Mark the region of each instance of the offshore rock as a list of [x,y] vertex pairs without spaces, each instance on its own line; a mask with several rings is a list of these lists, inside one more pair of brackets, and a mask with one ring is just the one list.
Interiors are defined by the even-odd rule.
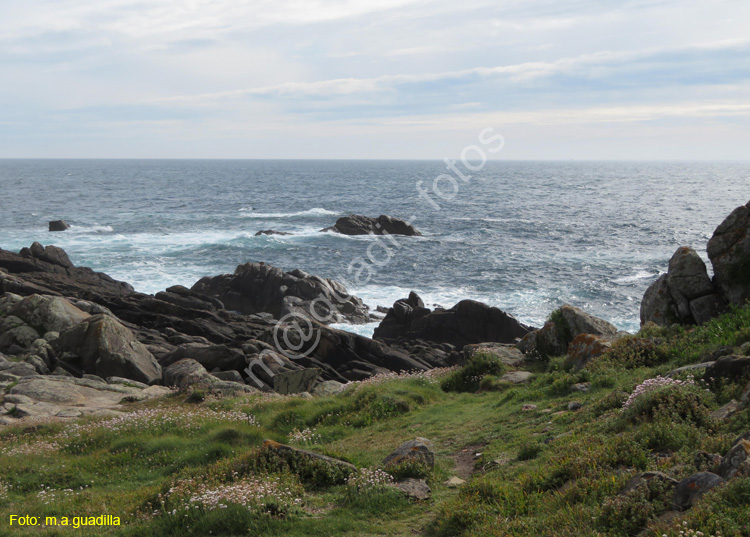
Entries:
[[366,235],[370,234],[379,235],[394,235],[421,236],[421,233],[404,220],[385,215],[381,215],[376,218],[368,217],[360,215],[350,215],[348,216],[339,218],[333,226],[320,230],[323,232],[331,231],[347,235]]

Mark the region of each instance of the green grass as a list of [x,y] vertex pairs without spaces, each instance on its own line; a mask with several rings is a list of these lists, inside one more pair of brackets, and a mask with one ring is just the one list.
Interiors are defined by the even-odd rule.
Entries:
[[[659,470],[679,480],[695,472],[693,461],[698,451],[724,454],[738,435],[750,430],[750,411],[745,409],[727,421],[715,421],[709,414],[746,386],[748,379],[728,379],[717,385],[661,389],[641,396],[627,412],[622,405],[637,384],[685,364],[699,362],[721,346],[737,346],[750,338],[750,308],[735,308],[730,314],[699,327],[648,328],[637,336],[650,343],[624,343],[576,374],[563,370],[563,357],[553,357],[527,384],[477,392],[482,381],[507,371],[485,355],[438,380],[419,375],[352,386],[336,396],[314,399],[254,396],[202,402],[184,395],[128,406],[145,412],[142,418],[128,421],[84,420],[68,424],[23,425],[0,429],[0,497],[7,485],[7,497],[0,499],[0,535],[38,535],[39,528],[8,527],[9,514],[44,516],[120,516],[123,526],[50,530],[45,535],[138,536],[142,535],[377,536],[629,536],[648,530],[647,535],[678,535],[672,524],[657,520],[667,508],[668,492],[653,485],[619,497],[623,485],[640,471]],[[262,447],[263,439],[272,439],[349,461],[359,468],[382,468],[382,459],[401,443],[419,436],[431,439],[437,452],[435,469],[407,466],[390,470],[399,476],[425,477],[434,491],[431,501],[413,502],[391,489],[380,486],[359,494],[347,485],[348,472],[315,463],[302,463],[277,456]],[[740,477],[707,495],[699,505],[679,517],[707,535],[718,530],[724,535],[750,535],[747,513],[750,508],[750,477]],[[232,503],[218,510],[202,506],[174,516],[200,490],[220,490],[257,479],[282,483],[296,501],[266,495],[247,508]],[[455,457],[468,447],[482,454],[472,462],[477,470],[463,487],[449,488],[443,483],[456,474]],[[590,382],[589,392],[571,392],[571,384]],[[584,405],[578,412],[567,412],[567,404],[575,399]],[[524,404],[537,405],[534,410],[521,410]]]

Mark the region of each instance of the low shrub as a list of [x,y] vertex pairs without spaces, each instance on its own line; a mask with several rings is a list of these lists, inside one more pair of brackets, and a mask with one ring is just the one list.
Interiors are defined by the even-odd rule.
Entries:
[[642,483],[626,493],[608,499],[603,503],[601,513],[597,521],[602,528],[624,536],[636,535],[642,531],[651,519],[655,518],[670,508],[672,487],[665,481],[658,479],[652,479]]
[[480,387],[482,379],[487,375],[501,376],[508,371],[507,366],[500,360],[496,357],[490,354],[480,352],[473,355],[462,368],[448,376],[441,384],[441,388],[447,392],[476,392]]

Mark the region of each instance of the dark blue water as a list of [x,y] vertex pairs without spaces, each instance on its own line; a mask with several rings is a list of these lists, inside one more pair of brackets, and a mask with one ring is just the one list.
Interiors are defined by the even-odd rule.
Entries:
[[[637,329],[640,298],[679,245],[693,245],[702,255],[712,231],[733,208],[750,200],[750,163],[489,162],[466,182],[439,181],[445,200],[431,190],[436,177],[447,172],[444,163],[428,161],[222,161],[0,160],[0,248],[17,250],[35,241],[63,246],[77,265],[90,266],[133,284],[137,290],[152,293],[174,284],[191,285],[202,276],[231,272],[238,263],[264,261],[289,270],[297,267],[314,274],[341,279],[370,305],[388,305],[414,288],[430,304],[451,305],[463,298],[477,299],[502,308],[526,322],[540,324],[550,311],[565,301],[607,318],[625,330]],[[411,217],[424,238],[397,238],[397,245],[374,237],[349,237],[317,231],[349,213]],[[74,226],[68,232],[52,234],[47,231],[48,220],[64,219]],[[295,233],[291,236],[253,236],[264,228]],[[418,196],[417,181],[429,190],[430,202]],[[376,265],[368,259],[368,246]]]

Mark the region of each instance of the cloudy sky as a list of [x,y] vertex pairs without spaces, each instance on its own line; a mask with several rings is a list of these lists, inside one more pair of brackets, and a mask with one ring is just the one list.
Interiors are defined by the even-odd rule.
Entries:
[[0,0],[0,157],[231,158],[438,158],[455,156],[489,126],[505,136],[506,146],[495,157],[511,159],[748,159],[750,133],[750,1],[733,0],[95,0]]

